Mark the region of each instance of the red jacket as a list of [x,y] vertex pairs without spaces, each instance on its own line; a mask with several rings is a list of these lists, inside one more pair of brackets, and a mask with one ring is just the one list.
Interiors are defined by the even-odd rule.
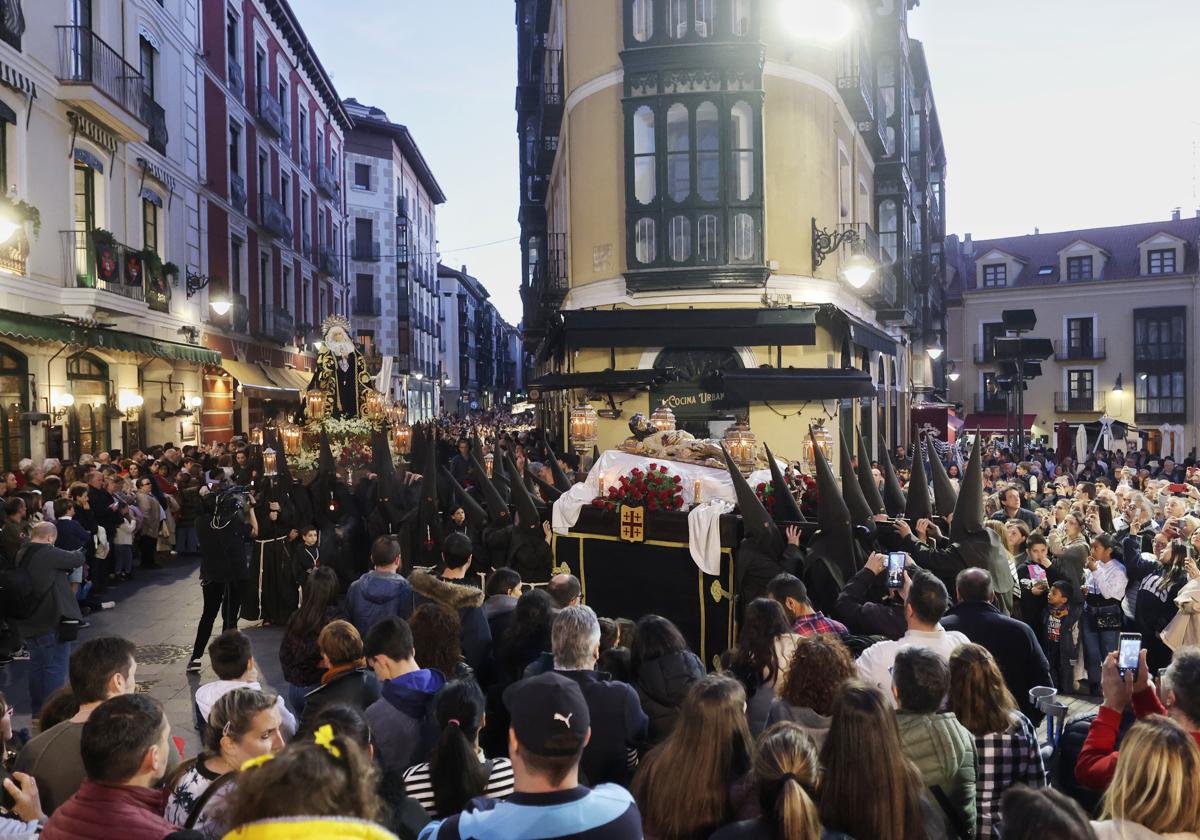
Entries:
[[179,829],[163,818],[169,791],[127,786],[103,784],[85,780],[78,791],[54,812],[41,834],[42,840],[113,840],[115,826],[120,826],[119,835],[123,840],[160,840]]
[[[1079,784],[1094,790],[1104,791],[1113,779],[1119,754],[1116,746],[1122,714],[1106,706],[1101,706],[1091,726],[1075,767],[1075,776]],[[1166,711],[1152,686],[1133,695],[1132,704],[1136,718],[1141,719],[1154,714],[1165,715]],[[1192,731],[1192,735],[1200,745],[1200,731]]]

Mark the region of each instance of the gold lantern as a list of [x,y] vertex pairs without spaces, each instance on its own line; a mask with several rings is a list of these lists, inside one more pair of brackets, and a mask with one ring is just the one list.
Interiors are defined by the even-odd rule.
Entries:
[[249,437],[249,441],[252,445],[261,446],[263,445],[264,437],[263,428],[260,426],[255,426],[250,430]]
[[401,401],[390,405],[387,410],[388,421],[391,426],[398,427],[403,423],[407,423],[408,417],[408,412],[407,405]]
[[325,405],[327,397],[324,391],[317,389],[311,389],[304,392],[304,397],[306,405],[306,413],[310,422],[314,422],[324,418],[325,410]]
[[[812,436],[816,440],[817,446],[827,461],[832,459],[832,436],[829,430],[822,423],[818,422],[810,427]],[[812,439],[807,437],[803,441],[803,451],[806,469],[811,474],[815,472],[816,465]]]
[[262,451],[263,465],[263,475],[266,477],[274,477],[278,475],[277,462],[277,452],[273,449],[269,447]]
[[408,454],[411,449],[412,433],[411,427],[407,422],[401,421],[396,426],[393,435],[394,444],[397,453],[404,455]]
[[302,433],[300,427],[290,424],[281,428],[280,433],[285,454],[291,456],[299,456],[301,449]]
[[748,474],[754,469],[756,461],[756,437],[750,428],[748,418],[743,416],[738,418],[736,423],[727,429],[724,436],[724,444],[735,464],[743,474]]
[[581,456],[592,446],[596,443],[597,435],[596,429],[598,416],[596,410],[588,403],[581,403],[571,410],[569,421],[570,436],[573,447]]
[[676,419],[672,410],[667,405],[663,404],[652,413],[650,420],[655,429],[660,432],[669,431],[674,431],[676,428]]
[[489,479],[493,477],[494,462],[495,458],[493,453],[489,452],[484,457],[484,463],[486,474]]
[[367,417],[374,420],[383,419],[385,411],[384,395],[377,391],[373,390],[369,390],[365,396],[364,407],[364,412]]

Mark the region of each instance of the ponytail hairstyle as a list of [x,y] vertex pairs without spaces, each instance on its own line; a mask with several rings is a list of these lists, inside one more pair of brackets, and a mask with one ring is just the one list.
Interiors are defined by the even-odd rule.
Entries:
[[204,753],[203,759],[219,756],[221,752],[221,740],[226,735],[236,742],[250,730],[255,716],[274,707],[277,701],[277,695],[273,691],[248,688],[238,688],[224,694],[213,704],[202,737]]
[[822,829],[815,797],[819,764],[817,751],[812,741],[798,724],[783,720],[768,728],[760,738],[757,753],[752,766],[753,778],[764,820],[770,825],[774,840],[821,840]]
[[484,793],[488,779],[487,767],[479,760],[476,745],[484,712],[484,696],[473,679],[449,681],[437,696],[435,712],[441,735],[431,754],[429,771],[435,807],[439,815],[446,816],[460,812],[471,799]]

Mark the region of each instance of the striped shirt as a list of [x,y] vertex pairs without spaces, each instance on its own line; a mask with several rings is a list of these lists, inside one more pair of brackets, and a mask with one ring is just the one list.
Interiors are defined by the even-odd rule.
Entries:
[[[410,767],[403,775],[407,794],[416,800],[434,820],[441,817],[436,807],[430,767],[428,762]],[[511,761],[505,757],[492,760],[490,774],[482,794],[484,798],[499,799],[504,798],[514,793],[514,779]],[[478,755],[482,764],[487,762],[481,751]]]
[[602,784],[593,789],[582,786],[566,790],[539,794],[515,793],[505,800],[475,799],[460,814],[443,821],[430,822],[421,832],[418,840],[511,840],[515,838],[536,838],[546,840],[638,840],[643,837],[640,813],[631,795],[622,786]]

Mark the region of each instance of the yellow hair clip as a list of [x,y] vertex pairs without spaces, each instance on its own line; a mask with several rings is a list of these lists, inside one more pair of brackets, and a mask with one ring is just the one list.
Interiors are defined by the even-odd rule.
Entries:
[[261,767],[274,758],[273,754],[268,753],[264,755],[249,759],[242,763],[240,770],[244,772],[252,768]]
[[314,733],[314,742],[327,750],[336,758],[341,758],[341,751],[333,742],[335,735],[332,728],[328,723],[318,728]]

